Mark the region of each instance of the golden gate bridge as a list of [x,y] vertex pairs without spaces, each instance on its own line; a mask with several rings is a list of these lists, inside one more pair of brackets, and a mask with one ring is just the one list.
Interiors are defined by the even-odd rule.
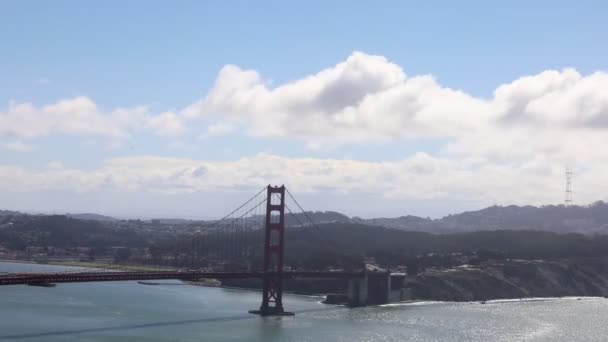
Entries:
[[[348,281],[348,299],[352,306],[387,303],[390,290],[391,272],[369,272],[364,269],[347,271],[318,271],[286,266],[286,257],[290,246],[286,246],[285,235],[294,229],[305,229],[313,233],[319,244],[329,249],[335,249],[322,232],[285,186],[273,186],[269,185],[220,220],[205,225],[180,240],[176,238],[173,256],[174,265],[170,268],[163,264],[163,260],[150,256],[147,267],[117,269],[116,266],[72,269],[58,272],[43,272],[9,273],[0,275],[0,285],[30,285],[47,286],[57,283],[175,279],[184,280],[215,279],[237,279],[256,278],[262,281],[262,300],[259,310],[249,311],[263,316],[276,315],[292,315],[283,308],[283,281],[287,279],[310,278],[320,279],[329,278],[342,278]],[[381,298],[374,302],[369,298]]]

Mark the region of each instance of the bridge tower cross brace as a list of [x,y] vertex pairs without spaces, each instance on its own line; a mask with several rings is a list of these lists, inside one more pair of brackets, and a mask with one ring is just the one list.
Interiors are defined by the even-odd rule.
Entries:
[[263,279],[262,293],[263,293],[262,303],[259,310],[249,312],[264,316],[279,315],[293,315],[293,313],[284,311],[282,302],[283,286],[284,249],[285,209],[285,186],[275,187],[269,185],[267,188],[267,199],[265,225],[263,270],[264,274]]

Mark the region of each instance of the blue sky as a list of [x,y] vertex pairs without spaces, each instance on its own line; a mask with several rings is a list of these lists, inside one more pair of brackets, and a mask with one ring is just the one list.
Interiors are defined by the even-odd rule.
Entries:
[[[155,194],[171,193],[171,199],[148,204],[131,213],[121,206],[109,204],[99,207],[94,200],[104,188],[71,189],[64,179],[51,184],[33,182],[27,177],[50,178],[73,177],[72,171],[85,178],[105,167],[110,159],[149,156],[214,163],[224,161],[229,163],[261,154],[277,156],[290,161],[311,158],[322,164],[329,160],[354,160],[373,168],[384,163],[399,163],[421,155],[433,158],[433,163],[467,166],[462,176],[451,168],[443,173],[455,183],[422,195],[398,191],[409,184],[383,184],[376,209],[363,204],[322,203],[322,184],[301,184],[312,209],[339,209],[353,215],[399,215],[407,213],[435,216],[494,203],[541,203],[561,201],[561,178],[555,178],[544,192],[552,195],[539,196],[520,191],[508,196],[496,195],[497,189],[481,191],[482,184],[476,185],[476,169],[495,173],[493,177],[510,177],[505,183],[521,183],[530,163],[549,164],[554,178],[567,163],[580,168],[579,177],[590,184],[600,181],[585,158],[600,160],[603,156],[586,156],[568,146],[544,146],[561,131],[542,132],[538,141],[523,143],[532,149],[529,155],[503,155],[505,151],[462,151],[465,145],[483,145],[485,141],[463,141],[472,132],[495,137],[497,128],[478,128],[474,118],[465,132],[448,118],[458,115],[442,109],[447,118],[433,123],[442,128],[438,132],[406,123],[407,135],[369,126],[369,130],[391,138],[364,135],[367,120],[356,123],[357,129],[345,130],[343,125],[317,134],[304,127],[292,131],[281,125],[282,134],[260,132],[260,113],[242,109],[259,105],[249,101],[236,109],[228,102],[212,111],[208,105],[197,107],[198,114],[185,118],[184,109],[208,97],[226,64],[255,71],[268,91],[318,74],[343,62],[357,50],[365,54],[358,63],[371,63],[369,56],[379,56],[392,65],[399,66],[408,80],[415,76],[433,75],[436,89],[460,90],[471,102],[484,101],[495,107],[495,92],[498,86],[552,69],[562,74],[564,68],[574,68],[582,81],[597,72],[608,70],[607,48],[604,35],[608,31],[607,4],[602,1],[515,1],[499,3],[480,1],[453,2],[437,1],[416,2],[400,1],[359,2],[345,1],[312,1],[290,4],[279,1],[252,2],[248,1],[106,1],[90,2],[66,1],[4,1],[0,8],[0,115],[10,115],[10,104],[29,104],[36,108],[31,117],[45,119],[42,107],[84,96],[96,105],[96,115],[109,116],[115,109],[145,106],[148,117],[122,128],[130,137],[118,139],[82,126],[58,129],[64,123],[48,123],[43,133],[31,135],[16,132],[14,120],[3,123],[12,127],[0,131],[0,139],[6,148],[0,150],[7,184],[19,168],[19,182],[38,185],[9,188],[0,205],[23,210],[94,211],[120,215],[151,215],[163,207],[162,215],[198,216],[194,209],[184,212],[173,189],[161,188]],[[167,135],[136,126],[166,111],[184,127]],[[332,195],[349,203],[355,198],[364,199],[374,189],[336,183]],[[302,114],[288,112],[292,106],[281,107],[285,100],[277,94],[259,106],[297,121]],[[602,114],[604,105],[600,82],[585,82],[579,87],[593,93],[582,97],[595,99],[589,108]],[[225,189],[238,182],[227,178],[221,188],[207,184],[191,190],[201,198],[226,195]],[[232,127],[224,134],[200,138],[214,123]],[[91,199],[79,204],[60,205],[72,192]],[[602,199],[599,194],[587,189],[579,194],[586,201]],[[540,111],[548,122],[561,115],[549,107]],[[146,196],[142,189],[133,189],[121,196],[140,199]],[[516,141],[532,128],[526,126],[503,141]],[[73,109],[54,120],[69,121],[80,109]],[[375,112],[378,122],[395,116],[380,109]],[[305,98],[312,89],[293,87]],[[225,207],[219,206],[206,216],[220,215]],[[416,94],[418,101],[427,103],[428,93]],[[590,137],[588,143],[602,140],[602,135]],[[251,181],[274,181],[249,175]],[[470,106],[454,112],[478,111]],[[574,119],[586,116],[585,112],[572,114]],[[580,142],[580,135],[564,138]],[[41,196],[54,204],[40,204]],[[328,135],[338,131],[337,138],[328,140]],[[361,98],[345,107],[359,106]],[[330,121],[335,123],[336,113],[329,113]],[[290,174],[284,180],[294,180],[298,175]],[[47,191],[60,191],[62,195],[49,195]],[[493,109],[489,115],[502,116]],[[105,177],[115,171],[103,170]],[[405,108],[399,115],[409,116]],[[370,174],[359,169],[353,173]],[[370,64],[368,71],[378,66]]]

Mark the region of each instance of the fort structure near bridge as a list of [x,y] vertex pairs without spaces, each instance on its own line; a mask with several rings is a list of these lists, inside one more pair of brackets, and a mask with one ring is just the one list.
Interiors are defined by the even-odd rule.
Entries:
[[347,293],[348,305],[352,307],[374,305],[379,305],[399,301],[404,299],[405,294],[402,286],[405,274],[401,273],[381,272],[370,273],[364,272],[363,274],[348,278],[348,284]]

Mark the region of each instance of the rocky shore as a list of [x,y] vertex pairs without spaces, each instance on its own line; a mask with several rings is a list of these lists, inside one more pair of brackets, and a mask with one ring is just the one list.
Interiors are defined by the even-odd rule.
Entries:
[[403,285],[408,299],[436,300],[445,301],[480,301],[494,299],[512,299],[532,297],[591,296],[608,296],[608,258],[588,258],[584,259],[552,260],[510,260],[490,261],[474,266],[462,266],[445,270],[428,271],[417,276],[406,278]]

